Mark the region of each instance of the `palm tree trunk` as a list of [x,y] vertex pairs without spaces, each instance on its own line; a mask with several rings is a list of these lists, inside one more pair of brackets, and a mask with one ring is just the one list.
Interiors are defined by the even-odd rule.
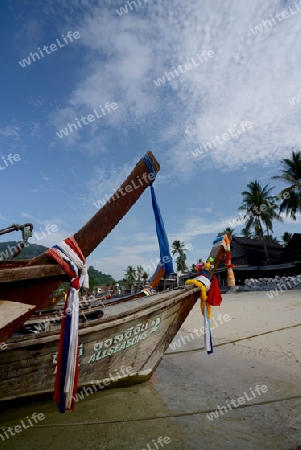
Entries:
[[262,239],[263,246],[266,257],[266,260],[269,261],[269,257],[267,248],[266,241],[265,239]]
[[264,251],[266,256],[266,260],[269,261],[268,251],[267,249],[266,240],[264,239],[263,230],[260,220],[259,218],[258,221],[260,232],[260,239],[262,240]]

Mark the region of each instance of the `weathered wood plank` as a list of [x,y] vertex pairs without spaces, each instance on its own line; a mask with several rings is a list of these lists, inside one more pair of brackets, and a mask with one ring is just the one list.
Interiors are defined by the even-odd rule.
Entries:
[[9,335],[10,330],[12,325],[12,322],[16,321],[20,321],[24,322],[29,315],[31,315],[35,307],[34,305],[30,305],[18,302],[13,302],[2,300],[0,300],[0,329],[2,330],[3,338],[0,342],[3,342]]
[[10,283],[24,280],[50,277],[58,275],[64,275],[64,273],[60,266],[54,264],[52,265],[48,265],[26,266],[10,268],[2,269],[0,271],[0,282],[3,283],[8,282]]
[[[163,308],[169,307],[181,300],[186,300],[190,296],[199,296],[199,288],[198,288],[191,285],[177,291],[171,291],[164,293],[132,300],[127,303],[122,303],[118,305],[118,309],[115,305],[110,305],[103,310],[104,314],[102,318],[90,321],[79,325],[79,335],[89,334],[92,329],[97,332],[106,329],[112,322],[115,325],[121,325],[127,322],[129,317],[133,319],[138,319],[144,316],[146,310],[150,313],[155,311],[159,311]],[[27,347],[39,341],[42,344],[57,340],[59,336],[59,329],[55,332],[41,332],[33,335],[12,337],[9,341],[10,348]]]

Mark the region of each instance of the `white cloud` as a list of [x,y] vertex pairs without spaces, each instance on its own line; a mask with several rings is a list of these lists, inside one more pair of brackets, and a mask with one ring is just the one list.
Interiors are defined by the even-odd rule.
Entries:
[[28,219],[32,219],[35,218],[31,215],[25,212],[21,212],[20,215],[21,217],[30,218]]
[[38,123],[33,123],[31,127],[31,131],[30,132],[31,136],[40,136],[41,131],[40,126]]
[[16,126],[7,126],[1,129],[0,130],[0,135],[5,137],[7,138],[11,138],[17,141],[21,140],[20,139],[20,127]]
[[[301,87],[299,62],[301,54],[299,26],[300,16],[294,16],[255,37],[250,29],[273,14],[283,9],[277,0],[234,3],[229,0],[212,2],[208,0],[174,0],[171,4],[161,0],[118,17],[115,8],[109,1],[99,3],[99,7],[89,5],[81,21],[79,44],[84,51],[84,64],[76,75],[73,86],[60,105],[49,118],[54,128],[54,141],[84,152],[105,154],[109,152],[110,138],[123,144],[133,131],[142,136],[165,166],[157,181],[173,186],[188,184],[196,174],[199,185],[190,186],[190,194],[202,205],[200,198],[211,194],[202,183],[208,173],[213,173],[216,192],[221,171],[245,171],[252,165],[262,168],[275,167],[275,163],[290,153],[292,149],[299,148],[300,134],[301,105],[290,106],[288,99],[297,94]],[[177,231],[169,235],[170,243],[174,239],[188,241],[218,232],[227,227],[239,214],[230,217],[214,214],[215,192],[207,208],[185,209],[185,222],[177,211],[172,229]],[[110,195],[126,178],[141,155],[136,159],[129,148],[128,164],[107,162],[117,160],[118,150],[92,171],[91,181],[86,184],[88,195],[82,194],[81,199],[90,210],[94,209],[93,203]],[[104,272],[126,267],[129,263],[141,265],[148,251],[136,235],[129,246],[112,245],[112,255],[97,261]],[[118,102],[118,109],[104,118],[60,140],[55,137],[55,132],[82,114],[86,115],[105,101]],[[253,124],[252,129],[213,148],[201,158],[194,158],[190,151],[247,119]],[[152,81],[178,66],[188,62],[204,50],[214,50],[215,57],[158,88]],[[208,221],[199,219],[195,215],[207,213]],[[244,175],[248,182],[253,179],[254,171]],[[233,175],[233,192],[230,185],[230,195],[234,195],[235,179]],[[76,14],[76,3],[72,1],[72,13]],[[225,195],[229,195],[229,184],[225,189]],[[62,8],[68,8],[64,0]]]
[[[128,231],[128,233],[123,233],[119,239],[117,236],[111,240],[112,244],[109,249],[109,256],[106,251],[102,246],[93,253],[88,259],[87,264],[93,266],[104,273],[109,273],[117,279],[121,279],[127,266],[130,265],[136,266],[141,265],[151,274],[155,271],[156,261],[159,256],[159,248],[156,236],[151,236],[146,233],[137,233]],[[97,257],[101,253],[101,258]],[[130,241],[129,245],[125,244]]]
[[216,219],[209,222],[204,220],[201,218],[193,216],[194,217],[186,217],[182,229],[169,235],[169,240],[179,239],[187,242],[189,240],[198,236],[206,235],[207,234],[218,233],[222,231],[226,228],[230,226],[231,221],[233,221],[236,217],[226,217],[222,219],[218,216]]
[[35,220],[33,231],[33,235],[31,239],[31,242],[36,244],[43,245],[47,247],[50,247],[57,244],[68,237],[73,235],[74,231],[70,232],[66,226],[65,222],[59,217],[53,217],[46,219],[39,219]]
[[33,107],[38,109],[44,106],[46,102],[46,99],[43,97],[42,96],[34,97],[30,95],[28,98],[28,104],[33,106]]
[[115,165],[108,166],[107,164],[104,166],[94,168],[93,174],[90,181],[86,183],[88,189],[93,200],[93,203],[102,200],[106,201],[123,182],[131,172],[133,167],[129,164],[125,164],[119,168]]
[[[122,129],[148,124],[152,134],[159,135],[170,147],[169,155],[174,169],[183,175],[194,173],[199,169],[199,164],[191,154],[190,150],[243,120],[252,121],[253,128],[236,139],[229,140],[212,149],[201,163],[204,168],[213,166],[220,169],[234,170],[256,162],[268,167],[289,152],[288,147],[299,146],[301,135],[300,127],[301,107],[292,108],[287,100],[300,89],[300,75],[298,63],[301,50],[298,40],[299,19],[294,16],[255,37],[250,29],[267,17],[281,10],[277,1],[263,2],[256,0],[250,4],[219,0],[212,6],[212,2],[201,0],[174,1],[172,7],[164,1],[159,1],[155,4],[148,4],[147,13],[141,7],[121,18],[112,10],[97,7],[84,18],[81,30],[81,42],[91,53],[91,58],[87,55],[86,73],[70,96],[68,105],[58,111],[56,120],[62,128],[67,113],[73,115],[82,109],[86,112],[106,101],[117,101],[119,106],[118,110],[106,118],[106,126]],[[188,62],[204,50],[214,50],[215,57],[159,88],[154,85],[153,80],[180,64]],[[80,137],[74,133],[64,140],[74,146]],[[90,140],[102,124],[89,126]]]

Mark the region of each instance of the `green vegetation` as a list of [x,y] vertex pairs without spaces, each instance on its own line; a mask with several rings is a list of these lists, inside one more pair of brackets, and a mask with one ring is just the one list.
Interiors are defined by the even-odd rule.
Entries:
[[[283,168],[280,175],[274,176],[271,179],[278,179],[289,185],[279,192],[277,196],[272,195],[271,191],[275,188],[269,188],[269,185],[261,186],[260,182],[256,180],[247,184],[248,189],[242,192],[243,201],[241,206],[237,209],[243,211],[243,218],[245,221],[245,226],[241,231],[241,236],[251,239],[259,239],[263,241],[263,245],[265,248],[265,241],[269,241],[279,243],[278,239],[272,235],[273,229],[273,221],[284,221],[279,213],[284,212],[294,220],[296,220],[296,214],[301,212],[301,152],[295,152],[293,151],[290,158],[286,158],[280,161]],[[286,231],[281,238],[283,245],[287,245],[293,234]],[[224,232],[228,231],[234,237],[234,229],[226,228]]]
[[[22,259],[30,259],[40,255],[45,252],[48,248],[44,246],[36,244],[31,244],[27,243],[26,246],[15,259],[19,260]],[[12,259],[12,256],[16,250],[21,241],[9,241],[5,242],[0,242],[0,260],[8,260]]]
[[141,279],[143,276],[144,271],[143,266],[139,265],[136,268],[136,277],[138,284],[138,289],[141,289],[142,285],[141,284]]
[[177,271],[181,271],[183,272],[188,269],[187,265],[186,264],[186,258],[185,251],[187,251],[185,247],[185,243],[178,240],[174,240],[172,244],[172,255],[177,254],[178,254],[177,260],[176,261]]
[[[126,285],[130,288],[132,294],[134,291],[134,284],[136,280],[136,276],[137,270],[133,267],[135,266],[128,266],[125,272],[125,279],[123,280]],[[141,276],[140,274],[139,277]]]
[[[301,152],[296,152],[292,151],[291,159],[287,158],[280,161],[284,169],[280,171],[282,172],[281,175],[275,176],[274,175],[273,179],[279,179],[286,183],[290,185],[279,193],[279,196],[283,197],[283,201],[280,205],[280,211],[286,211],[286,216],[290,216],[294,220],[296,220],[296,213],[301,211]],[[289,198],[285,198],[285,193],[289,194]]]
[[292,233],[288,232],[284,232],[284,233],[281,238],[283,242],[283,245],[286,246],[292,237]]
[[277,211],[278,207],[271,193],[274,188],[268,188],[268,184],[262,187],[259,181],[255,180],[254,182],[250,182],[247,186],[248,190],[242,192],[243,202],[239,209],[245,212],[244,218],[246,221],[245,231],[247,232],[253,229],[256,235],[260,240],[264,240],[264,229],[266,230],[266,234],[269,235],[269,231],[273,232],[273,220],[281,221],[282,219]]
[[92,290],[96,287],[101,285],[104,286],[110,286],[115,284],[115,282],[114,278],[110,275],[104,274],[100,271],[99,271],[92,266],[89,266],[88,271],[89,277],[89,281],[90,289]]
[[229,233],[230,235],[230,236],[234,237],[235,235],[235,229],[228,227],[222,232],[224,234]]

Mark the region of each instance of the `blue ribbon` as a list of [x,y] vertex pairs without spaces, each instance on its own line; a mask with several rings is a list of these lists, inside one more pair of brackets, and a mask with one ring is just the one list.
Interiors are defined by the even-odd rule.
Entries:
[[146,165],[149,172],[149,173],[153,175],[153,179],[152,184],[153,182],[156,177],[156,172],[151,161],[151,160],[147,154],[146,154],[143,159]]
[[[163,269],[166,273],[168,277],[168,275],[174,272],[172,258],[170,254],[169,245],[167,237],[165,230],[163,221],[158,204],[156,198],[155,192],[153,186],[151,185],[152,206],[154,213],[156,225],[156,230],[160,251],[160,264]],[[156,173],[153,166],[151,161],[148,155],[145,155],[143,158],[149,172],[156,176]]]

